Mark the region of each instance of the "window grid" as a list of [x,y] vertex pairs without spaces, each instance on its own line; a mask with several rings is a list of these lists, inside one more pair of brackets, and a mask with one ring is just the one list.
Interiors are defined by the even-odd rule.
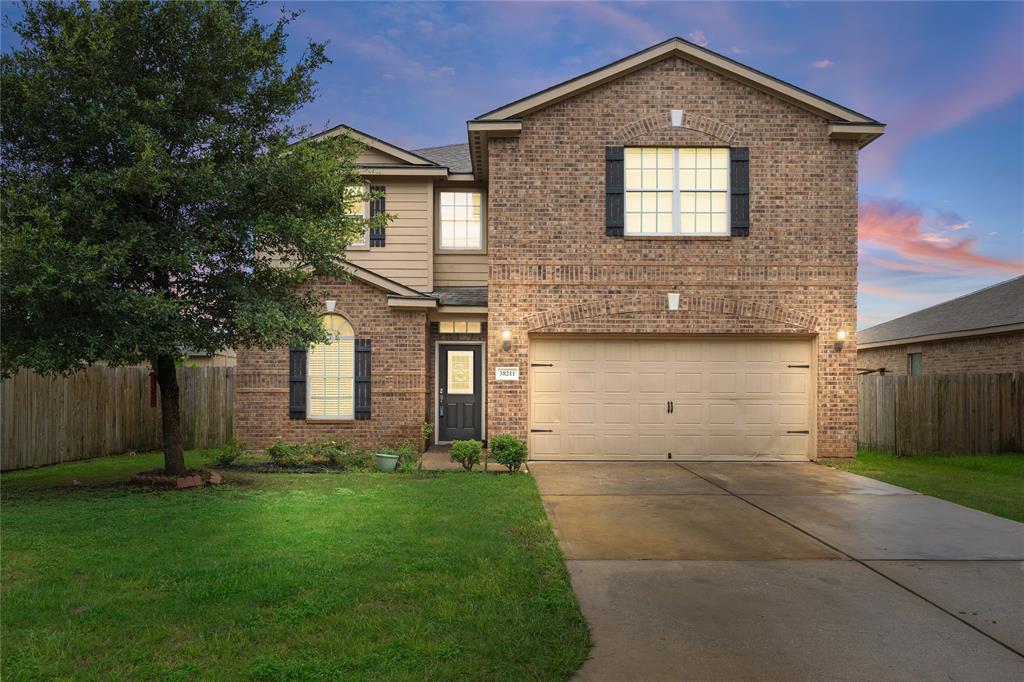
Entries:
[[451,250],[478,250],[482,248],[482,212],[480,192],[440,192],[440,225],[439,248]]
[[626,192],[625,233],[635,235],[679,235],[726,236],[730,234],[729,219],[729,148],[645,148],[633,147],[625,149],[625,188]]
[[328,343],[314,345],[308,352],[307,361],[308,399],[307,415],[312,418],[354,419],[354,332],[350,324],[340,315],[324,315],[322,319],[328,335]]
[[[365,187],[350,186],[345,188],[346,206],[347,215],[358,218],[364,222],[367,217],[367,203],[366,199],[367,191]],[[349,246],[364,247],[368,245],[368,229],[364,223],[361,239],[352,242]]]
[[481,322],[477,321],[462,321],[457,320],[453,321],[441,321],[439,325],[439,331],[443,334],[469,333],[474,334],[480,334],[482,329]]

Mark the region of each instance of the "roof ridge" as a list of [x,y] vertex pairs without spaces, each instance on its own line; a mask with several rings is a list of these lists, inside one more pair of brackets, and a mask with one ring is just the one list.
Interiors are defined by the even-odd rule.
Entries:
[[885,321],[864,329],[857,333],[862,334],[873,329],[937,308],[941,307],[997,287],[1003,286],[1020,279],[1024,279],[1024,275],[1020,275],[1006,280],[988,285],[971,292],[960,295],[905,314],[901,316]]

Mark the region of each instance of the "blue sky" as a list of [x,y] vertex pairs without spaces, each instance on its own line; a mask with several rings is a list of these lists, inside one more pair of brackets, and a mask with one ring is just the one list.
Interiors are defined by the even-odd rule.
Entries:
[[299,113],[296,121],[317,130],[342,122],[408,148],[465,142],[465,121],[500,105],[677,35],[888,123],[888,134],[862,151],[860,173],[860,327],[868,326],[1024,273],[1024,39],[1024,3],[352,3],[283,3],[279,0],[261,8],[260,14],[270,20],[283,6],[306,11],[291,30],[296,55],[307,39],[326,41],[332,62],[320,75],[319,99]]

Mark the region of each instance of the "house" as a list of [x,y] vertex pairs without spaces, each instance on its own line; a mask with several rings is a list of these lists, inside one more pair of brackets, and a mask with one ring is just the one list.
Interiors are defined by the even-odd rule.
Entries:
[[1024,372],[1024,275],[952,300],[906,315],[859,332],[857,349],[858,365],[862,372],[876,371],[904,375]]
[[318,283],[332,344],[311,348],[238,350],[235,433],[248,446],[331,437],[349,437],[367,446],[420,437],[421,422],[433,422],[436,443],[510,433],[528,440],[531,459],[806,459],[854,456],[856,447],[856,346],[843,343],[856,321],[857,151],[885,132],[882,123],[677,37],[469,120],[467,143],[411,151],[344,126],[321,134],[351,133],[367,146],[361,162],[368,185],[383,191],[383,199],[360,210],[393,214],[395,220],[349,248],[351,279]]

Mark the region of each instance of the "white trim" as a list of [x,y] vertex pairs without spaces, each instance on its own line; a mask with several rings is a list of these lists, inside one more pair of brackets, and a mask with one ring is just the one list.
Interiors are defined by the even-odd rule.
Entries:
[[481,349],[481,370],[480,374],[481,388],[481,441],[487,441],[487,414],[486,407],[488,359],[486,353],[486,341],[454,341],[436,340],[435,344],[434,363],[434,382],[433,399],[435,406],[433,413],[434,419],[434,444],[437,445],[450,443],[451,441],[440,441],[439,406],[439,359],[440,345],[478,345]]

